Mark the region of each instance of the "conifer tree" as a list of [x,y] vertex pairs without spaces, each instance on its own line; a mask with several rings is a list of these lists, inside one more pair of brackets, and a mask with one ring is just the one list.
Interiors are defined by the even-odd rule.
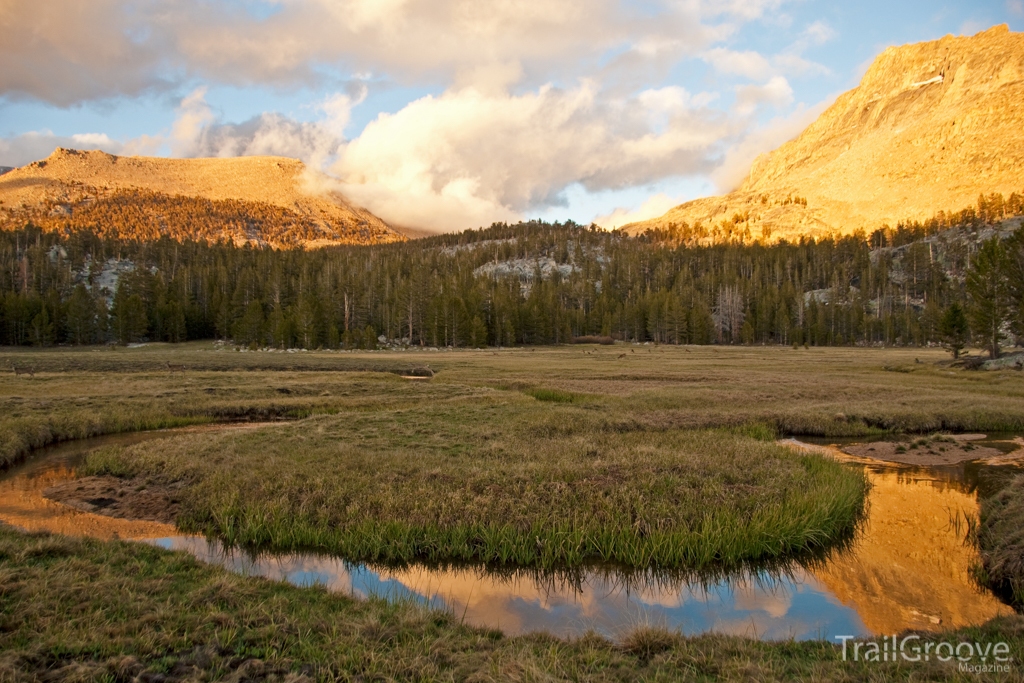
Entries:
[[954,359],[958,359],[961,352],[966,346],[970,337],[968,321],[962,306],[957,302],[953,302],[944,312],[939,323],[939,332],[943,344],[951,353]]
[[1003,324],[1007,319],[1009,310],[1006,278],[1006,253],[999,237],[995,236],[983,242],[974,259],[966,280],[967,291],[970,298],[969,314],[971,327],[992,358],[999,358]]

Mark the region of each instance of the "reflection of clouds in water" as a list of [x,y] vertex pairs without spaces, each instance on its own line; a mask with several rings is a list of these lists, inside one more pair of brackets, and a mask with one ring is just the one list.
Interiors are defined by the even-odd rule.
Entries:
[[783,578],[755,573],[706,585],[652,581],[638,589],[626,590],[619,580],[590,573],[580,586],[546,585],[525,576],[504,580],[472,570],[432,570],[417,568],[383,572],[389,582],[398,582],[425,599],[440,598],[446,607],[471,624],[500,628],[511,634],[543,629],[558,634],[578,634],[591,629],[613,637],[641,625],[661,626],[689,633],[717,631],[773,638],[817,638],[839,633],[867,634],[867,630],[853,611],[838,602],[815,579],[802,570]]
[[195,536],[180,536],[151,540],[151,544],[170,550],[184,550],[203,562],[221,566],[235,573],[250,576],[259,576],[300,586],[322,586],[332,591],[366,597],[358,591],[353,592],[353,584],[347,564],[342,559],[300,554],[250,556],[242,551],[226,549],[218,542]]
[[186,551],[205,562],[220,565],[236,573],[282,581],[301,586],[321,585],[330,590],[361,597],[373,595],[395,600],[410,600],[448,610],[469,624],[501,629],[509,635],[543,630],[560,635],[581,634],[591,630],[616,638],[639,626],[660,626],[692,635],[710,631],[772,639],[828,638],[836,634],[868,634],[857,614],[840,603],[811,576],[801,570],[784,577],[748,572],[729,580],[701,584],[655,579],[637,583],[625,582],[613,574],[587,573],[581,581],[572,583],[538,578],[527,574],[500,577],[478,569],[431,569],[421,566],[402,569],[377,569],[349,564],[340,559],[300,554],[251,556],[197,536],[178,536],[148,541],[163,548]]
[[733,587],[735,607],[739,610],[750,612],[762,612],[775,619],[780,619],[786,616],[790,609],[792,598],[792,589],[798,590],[802,587],[800,583],[791,584],[769,580],[758,583],[752,580],[746,580],[738,582]]
[[735,591],[733,610],[717,610],[718,617],[715,623],[707,629],[722,633],[773,640],[784,639],[830,639],[837,634],[867,635],[871,633],[854,610],[844,605],[811,576],[805,575],[801,581],[785,581],[771,590],[749,584]]

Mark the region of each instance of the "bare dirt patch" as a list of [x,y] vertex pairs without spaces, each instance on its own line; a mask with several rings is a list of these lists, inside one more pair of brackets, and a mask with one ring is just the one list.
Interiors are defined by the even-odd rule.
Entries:
[[1003,456],[1001,450],[975,443],[985,438],[985,435],[977,434],[951,435],[938,435],[922,437],[909,441],[881,441],[843,446],[841,450],[850,455],[884,461],[923,466],[949,465],[974,460],[981,460]]
[[177,518],[180,508],[179,496],[180,488],[147,484],[141,479],[127,480],[109,476],[93,476],[67,481],[43,490],[44,497],[82,511],[117,518],[153,521],[171,524]]

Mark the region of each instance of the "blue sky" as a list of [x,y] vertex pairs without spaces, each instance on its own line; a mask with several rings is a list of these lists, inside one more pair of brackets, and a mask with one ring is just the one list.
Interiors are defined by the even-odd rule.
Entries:
[[46,156],[57,146],[104,149],[113,153],[182,156],[277,154],[300,157],[349,197],[394,223],[437,230],[453,230],[530,216],[612,225],[657,214],[681,201],[730,189],[742,180],[752,158],[795,135],[841,92],[855,86],[873,58],[887,46],[975,32],[1005,22],[1016,32],[1024,28],[1023,0],[979,2],[826,2],[819,0],[492,0],[246,0],[155,2],[151,0],[0,0],[0,165],[20,165]]

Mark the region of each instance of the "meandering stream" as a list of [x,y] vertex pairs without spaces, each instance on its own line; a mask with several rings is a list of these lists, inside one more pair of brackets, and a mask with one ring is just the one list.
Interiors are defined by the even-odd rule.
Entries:
[[[0,476],[0,521],[25,529],[138,541],[189,552],[202,560],[245,575],[261,576],[302,586],[317,584],[355,596],[379,595],[418,601],[447,609],[470,624],[498,628],[510,635],[543,630],[559,635],[576,635],[592,630],[614,638],[640,625],[664,626],[690,635],[712,631],[769,639],[829,639],[838,635],[892,634],[907,629],[943,629],[982,622],[1012,610],[972,582],[969,569],[977,560],[977,549],[965,540],[967,519],[977,519],[977,487],[1018,468],[969,462],[938,467],[914,467],[846,457],[852,467],[863,467],[871,482],[867,519],[849,545],[820,561],[763,569],[748,569],[717,577],[687,577],[625,572],[597,567],[569,575],[539,575],[531,572],[495,573],[482,568],[376,567],[351,563],[339,558],[311,554],[249,555],[198,536],[183,535],[170,524],[112,518],[78,510],[42,497],[43,489],[72,478],[88,451],[102,445],[166,438],[178,430],[89,439],[40,450],[23,464]],[[247,429],[252,425],[220,425],[200,429]],[[1015,447],[1011,442],[992,441],[1006,451]],[[824,447],[797,443],[797,447]]]

